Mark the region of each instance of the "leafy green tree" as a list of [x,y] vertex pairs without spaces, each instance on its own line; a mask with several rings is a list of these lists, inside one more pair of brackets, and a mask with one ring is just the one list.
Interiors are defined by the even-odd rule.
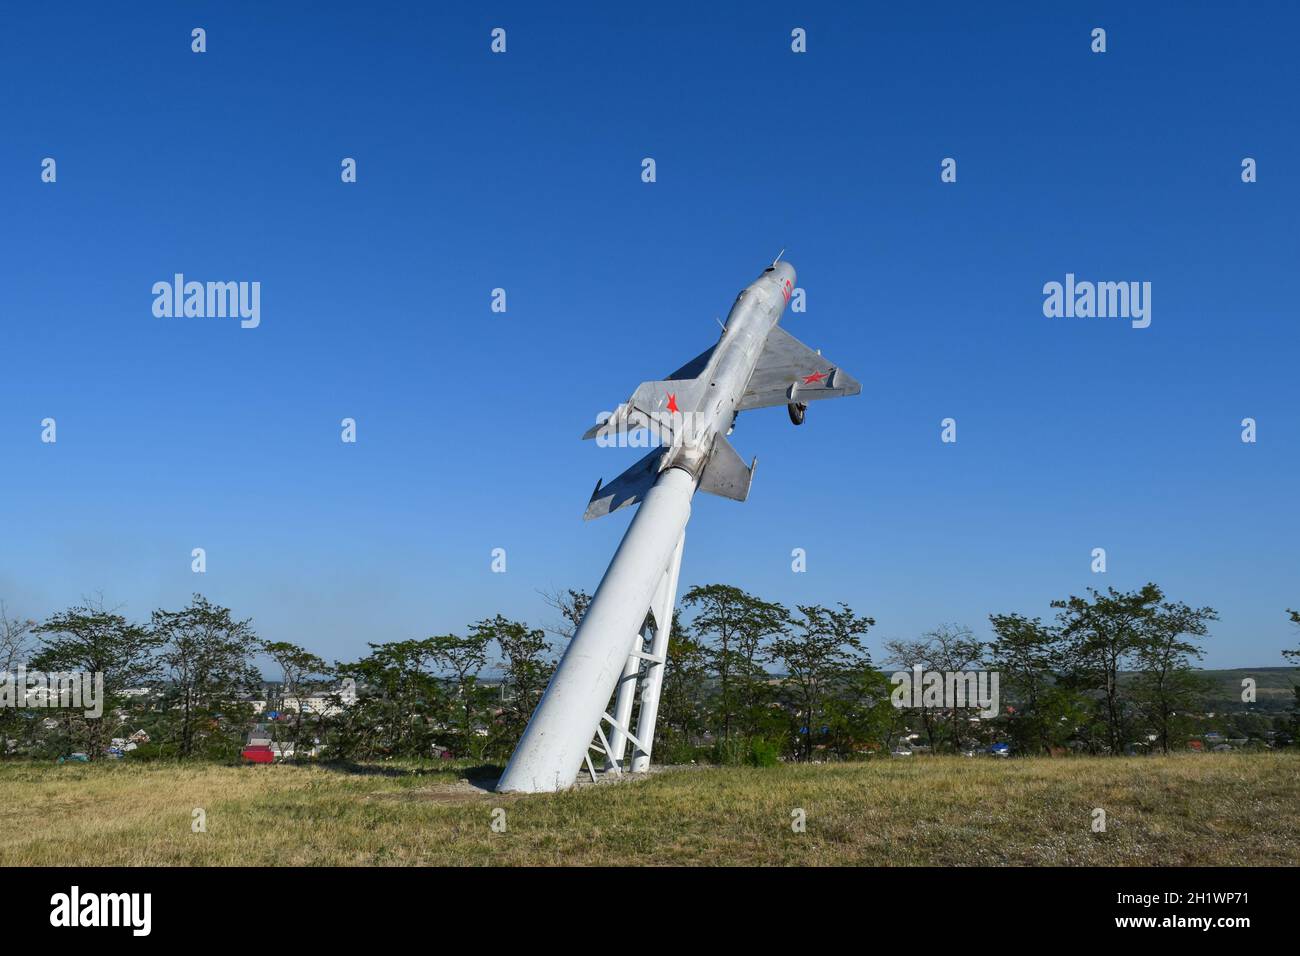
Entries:
[[[1290,650],[1284,650],[1282,653],[1285,658],[1300,664],[1300,648]],[[1287,613],[1292,624],[1300,629],[1300,611],[1288,609]]]
[[736,636],[736,668],[734,675],[736,724],[739,731],[745,736],[764,736],[770,733],[773,724],[779,725],[780,719],[773,707],[776,700],[776,681],[763,665],[772,659],[771,647],[789,634],[791,614],[782,604],[751,597]]
[[[3,601],[0,601],[0,681],[8,675],[15,673],[18,666],[25,664],[32,651],[32,632],[36,625],[35,620],[10,617]],[[0,711],[0,757],[9,756],[11,749],[10,740],[21,745],[33,722],[16,707],[2,707]]]
[[162,698],[163,709],[176,712],[176,720],[171,741],[180,760],[190,758],[208,741],[227,751],[236,743],[235,737],[242,729],[241,722],[227,719],[224,727],[229,731],[223,735],[221,720],[243,709],[239,699],[260,684],[260,677],[250,660],[260,646],[250,620],[235,620],[229,609],[213,604],[200,594],[194,594],[190,605],[179,611],[155,610],[151,619],[151,631],[160,649],[158,658],[168,678]]
[[656,728],[656,751],[661,750],[664,744],[686,748],[694,745],[708,726],[705,708],[708,673],[708,657],[705,646],[695,638],[682,622],[679,611],[674,609]]
[[733,676],[738,664],[736,647],[749,597],[736,586],[716,585],[692,586],[683,599],[682,606],[695,608],[696,612],[692,621],[692,630],[705,650],[706,658],[719,683],[718,715],[714,723],[725,739],[729,738],[734,701]]
[[999,673],[1001,695],[1012,698],[1014,705],[1003,709],[1001,720],[1015,752],[1024,754],[1045,753],[1065,742],[1080,720],[1081,697],[1056,679],[1063,662],[1062,636],[1055,628],[1043,624],[1042,619],[1013,614],[990,614],[990,622],[996,638],[988,645],[989,667]]
[[[1292,717],[1292,728],[1297,744],[1300,744],[1300,683],[1293,685],[1294,707]],[[1285,658],[1300,667],[1300,648],[1289,650],[1284,650],[1282,653]],[[1300,611],[1288,609],[1287,613],[1292,624],[1300,628]]]
[[83,711],[60,710],[65,742],[61,749],[65,754],[81,747],[92,761],[103,756],[119,718],[114,712],[121,700],[123,690],[154,681],[158,675],[158,663],[152,655],[160,640],[150,629],[128,621],[121,615],[105,609],[101,602],[88,602],[57,613],[33,629],[42,643],[30,663],[31,669],[49,672],[79,672],[102,676],[104,701],[102,716],[85,718]]
[[[930,670],[930,645],[926,639],[914,640],[895,639],[885,641],[884,646],[887,664],[902,671],[910,672],[918,666],[923,670]],[[938,750],[938,738],[937,723],[940,709],[928,707],[923,699],[912,701],[912,708],[906,708],[908,712],[915,712],[925,733],[927,744],[932,752]]]
[[1156,736],[1156,746],[1166,753],[1170,753],[1172,740],[1186,729],[1186,714],[1210,689],[1211,683],[1195,672],[1191,662],[1202,657],[1201,649],[1194,639],[1208,634],[1208,622],[1218,620],[1218,614],[1210,607],[1194,609],[1180,602],[1161,602],[1152,612],[1143,631],[1144,638],[1134,654],[1136,674],[1133,690],[1136,706]]
[[483,757],[486,741],[477,732],[484,708],[484,695],[479,683],[481,674],[487,660],[487,637],[479,633],[464,637],[449,634],[431,638],[433,663],[454,685],[454,699],[449,701],[450,709],[447,723],[458,728],[454,746],[457,754],[471,756],[478,760]]
[[888,751],[899,724],[900,711],[892,705],[890,694],[891,686],[885,675],[873,666],[865,651],[858,664],[849,666],[841,678],[834,681],[821,709],[827,726],[827,744],[842,759],[850,758],[864,745],[871,749]]
[[[950,673],[965,672],[981,666],[985,645],[976,638],[970,628],[955,624],[943,624],[923,634],[920,639],[912,641],[898,640],[886,641],[885,647],[892,665],[908,671],[919,665],[924,672]],[[931,751],[937,752],[945,746],[955,751],[962,746],[969,731],[969,717],[975,708],[973,704],[967,707],[931,707],[922,700],[913,702],[913,708],[919,712]]]
[[[1063,639],[1067,671],[1063,678],[1066,684],[1096,694],[1104,748],[1113,755],[1122,754],[1140,719],[1151,722],[1160,742],[1167,748],[1171,734],[1171,720],[1178,707],[1185,706],[1194,689],[1189,679],[1189,656],[1200,656],[1197,646],[1181,639],[1182,635],[1201,636],[1207,632],[1206,622],[1218,618],[1212,608],[1191,609],[1185,605],[1165,602],[1162,590],[1152,582],[1137,590],[1124,593],[1110,587],[1105,594],[1089,588],[1090,598],[1074,596],[1052,603],[1058,610],[1058,628]],[[1121,670],[1139,669],[1139,677],[1126,688],[1119,678]]]
[[[925,635],[930,647],[929,655],[932,668],[945,674],[964,672],[983,668],[985,644],[977,638],[971,628],[956,624],[945,624],[937,627]],[[973,701],[968,701],[968,706],[948,708],[949,712],[947,735],[952,750],[957,751],[966,746],[970,730],[970,718],[978,709]]]
[[[812,757],[817,741],[826,737],[822,730],[827,714],[827,702],[836,692],[853,688],[857,699],[864,701],[873,688],[864,682],[863,673],[871,668],[870,656],[862,642],[874,619],[857,615],[846,605],[840,604],[839,609],[830,609],[820,605],[798,605],[801,618],[794,621],[792,633],[784,633],[771,644],[771,657],[786,674],[784,688],[800,726],[795,736],[796,755],[806,759]],[[836,729],[842,736],[848,733],[852,715],[858,712],[837,705],[833,710],[847,723]]]
[[683,605],[696,609],[691,624],[693,633],[705,648],[710,668],[718,682],[716,725],[724,741],[729,741],[734,726],[738,725],[745,733],[753,731],[768,695],[766,685],[770,676],[761,666],[768,640],[783,635],[789,619],[788,611],[780,605],[764,601],[731,585],[712,584],[692,587],[683,598]]
[[372,652],[358,661],[335,664],[339,678],[353,680],[358,688],[358,702],[343,711],[333,722],[331,749],[335,755],[358,758],[389,757],[428,757],[443,730],[441,718],[446,711],[445,694],[440,680],[434,672],[435,646],[431,639],[368,644]]
[[1112,587],[1105,593],[1089,588],[1089,597],[1074,596],[1051,603],[1058,611],[1058,626],[1062,638],[1067,671],[1062,677],[1068,686],[1096,694],[1099,698],[1098,715],[1101,723],[1103,748],[1113,755],[1121,754],[1130,735],[1134,715],[1118,677],[1148,640],[1148,621],[1163,596],[1157,585],[1150,583],[1133,592],[1120,592]]
[[294,700],[297,705],[286,709],[292,715],[287,726],[289,733],[286,742],[297,760],[301,753],[300,746],[304,738],[304,732],[312,721],[320,725],[324,716],[320,714],[309,714],[304,704],[304,698],[329,675],[330,667],[324,660],[296,644],[281,641],[261,643],[261,649],[281,670],[281,708],[285,709],[285,700]]
[[471,629],[471,637],[485,643],[495,642],[499,650],[504,674],[502,710],[499,727],[500,737],[498,742],[508,749],[520,738],[539,701],[555,666],[549,658],[550,645],[543,630],[530,628],[526,623],[510,621],[498,614],[493,618],[477,622]]

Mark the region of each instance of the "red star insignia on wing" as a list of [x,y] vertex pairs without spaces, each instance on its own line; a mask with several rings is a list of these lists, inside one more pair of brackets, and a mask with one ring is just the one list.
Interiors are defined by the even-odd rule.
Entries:
[[670,413],[675,413],[680,412],[676,402],[676,398],[674,393],[668,393],[668,401],[667,408]]
[[812,384],[817,383],[826,377],[825,373],[815,372],[803,378],[803,384]]

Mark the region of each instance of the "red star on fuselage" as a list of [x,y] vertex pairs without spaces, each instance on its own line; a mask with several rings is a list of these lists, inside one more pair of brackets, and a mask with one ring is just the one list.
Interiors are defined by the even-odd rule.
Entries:
[[677,413],[679,410],[676,401],[675,393],[668,393],[668,399],[667,408],[670,413]]
[[820,382],[824,378],[826,377],[824,373],[815,372],[803,378],[803,384],[812,384]]

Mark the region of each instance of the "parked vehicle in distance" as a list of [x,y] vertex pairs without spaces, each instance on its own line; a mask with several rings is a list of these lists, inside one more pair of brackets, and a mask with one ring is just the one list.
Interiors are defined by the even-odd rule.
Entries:
[[247,761],[252,763],[269,764],[274,761],[274,754],[270,745],[248,745],[241,752],[242,757]]

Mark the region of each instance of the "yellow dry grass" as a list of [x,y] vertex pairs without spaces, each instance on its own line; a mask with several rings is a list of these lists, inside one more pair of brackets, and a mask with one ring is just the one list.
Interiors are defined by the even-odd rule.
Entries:
[[[1300,753],[1115,758],[1007,760],[921,757],[836,765],[668,770],[638,782],[588,787],[556,795],[500,796],[458,782],[458,772],[424,772],[412,767],[355,768],[141,764],[66,765],[0,764],[0,865],[626,865],[630,863],[700,865],[1300,865]],[[207,832],[192,832],[194,808],[205,811]],[[1095,808],[1106,811],[1106,832],[1092,832]],[[493,810],[505,809],[505,832],[493,831]],[[806,832],[791,829],[796,809],[806,814]]]

